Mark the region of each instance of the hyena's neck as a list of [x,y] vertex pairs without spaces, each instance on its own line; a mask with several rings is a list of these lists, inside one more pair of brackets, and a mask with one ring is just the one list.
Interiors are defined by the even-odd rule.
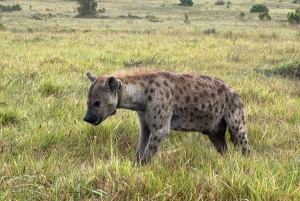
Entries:
[[144,87],[137,83],[131,84],[133,83],[125,83],[127,84],[122,84],[122,86],[119,95],[119,99],[118,108],[131,109],[129,110],[140,111],[144,111],[145,109],[146,104],[145,91]]

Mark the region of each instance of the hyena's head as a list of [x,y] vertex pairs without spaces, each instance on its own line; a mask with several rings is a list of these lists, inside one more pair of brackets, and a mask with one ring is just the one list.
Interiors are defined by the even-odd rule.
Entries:
[[107,117],[115,114],[118,103],[118,94],[120,90],[121,86],[121,81],[113,77],[102,77],[96,78],[92,73],[87,73],[88,79],[92,82],[88,93],[88,99],[87,103],[88,107],[84,120],[85,121],[93,125],[97,125],[104,121]]

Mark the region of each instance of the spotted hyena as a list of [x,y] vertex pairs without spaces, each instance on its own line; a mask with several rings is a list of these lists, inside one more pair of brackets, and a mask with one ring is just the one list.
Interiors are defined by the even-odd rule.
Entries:
[[225,137],[226,130],[228,126],[232,142],[236,145],[241,145],[243,155],[247,154],[250,150],[246,133],[245,116],[244,106],[240,98],[234,90],[222,80],[208,76],[191,73],[179,74],[163,71],[134,70],[136,71],[123,71],[110,76],[102,76],[98,78],[87,72],[87,76],[91,82],[87,100],[88,110],[83,120],[94,125],[98,125],[108,117],[115,114],[117,108],[123,108],[136,111],[140,124],[140,137],[136,155],[138,163],[147,163],[155,154],[162,143],[171,130],[188,131],[197,131],[207,135],[218,152],[223,153],[227,151],[227,145]]

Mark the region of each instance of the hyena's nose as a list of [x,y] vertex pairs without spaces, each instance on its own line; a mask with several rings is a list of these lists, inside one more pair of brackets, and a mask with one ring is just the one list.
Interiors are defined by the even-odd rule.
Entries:
[[82,119],[85,121],[89,123],[93,123],[97,122],[97,118],[96,115],[92,114],[86,114],[84,118]]

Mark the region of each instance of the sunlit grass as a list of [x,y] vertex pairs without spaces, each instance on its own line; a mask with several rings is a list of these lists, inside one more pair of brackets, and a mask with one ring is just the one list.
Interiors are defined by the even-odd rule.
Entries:
[[[20,0],[23,11],[1,14],[1,22],[6,28],[0,32],[0,200],[299,200],[300,181],[299,170],[300,114],[300,99],[299,80],[280,76],[276,69],[299,63],[300,37],[296,27],[287,24],[283,11],[290,8],[291,3],[271,1],[270,7],[274,9],[278,5],[280,9],[269,12],[279,14],[270,22],[260,22],[255,15],[247,13],[250,8],[250,2],[233,2],[230,9],[212,6],[215,1],[197,2],[190,8],[184,8],[174,5],[180,1],[172,1],[161,3],[154,1],[140,1],[133,5],[125,1],[119,4],[108,2],[100,2],[100,8],[105,7],[108,19],[84,19],[74,18],[76,6],[74,1],[49,1],[45,2]],[[91,126],[82,121],[86,108],[86,99],[89,82],[84,74],[89,71],[96,75],[109,74],[121,69],[129,69],[134,67],[141,67],[170,70],[176,72],[195,72],[218,77],[230,84],[243,99],[247,112],[247,127],[252,153],[249,157],[244,157],[230,144],[230,153],[224,156],[218,154],[206,136],[196,133],[171,132],[151,164],[147,166],[138,168],[134,166],[134,156],[138,141],[139,125],[135,114],[130,111],[118,110],[116,115],[111,117],[97,127]],[[46,14],[50,12],[53,17],[42,20],[30,19],[34,13]],[[116,18],[130,13],[144,18],[137,20]],[[158,17],[162,22],[153,23],[146,19],[146,14]],[[241,21],[238,16],[242,9],[246,14],[245,20]],[[189,25],[183,22],[185,13],[189,13]],[[220,13],[221,19],[214,14]]]

